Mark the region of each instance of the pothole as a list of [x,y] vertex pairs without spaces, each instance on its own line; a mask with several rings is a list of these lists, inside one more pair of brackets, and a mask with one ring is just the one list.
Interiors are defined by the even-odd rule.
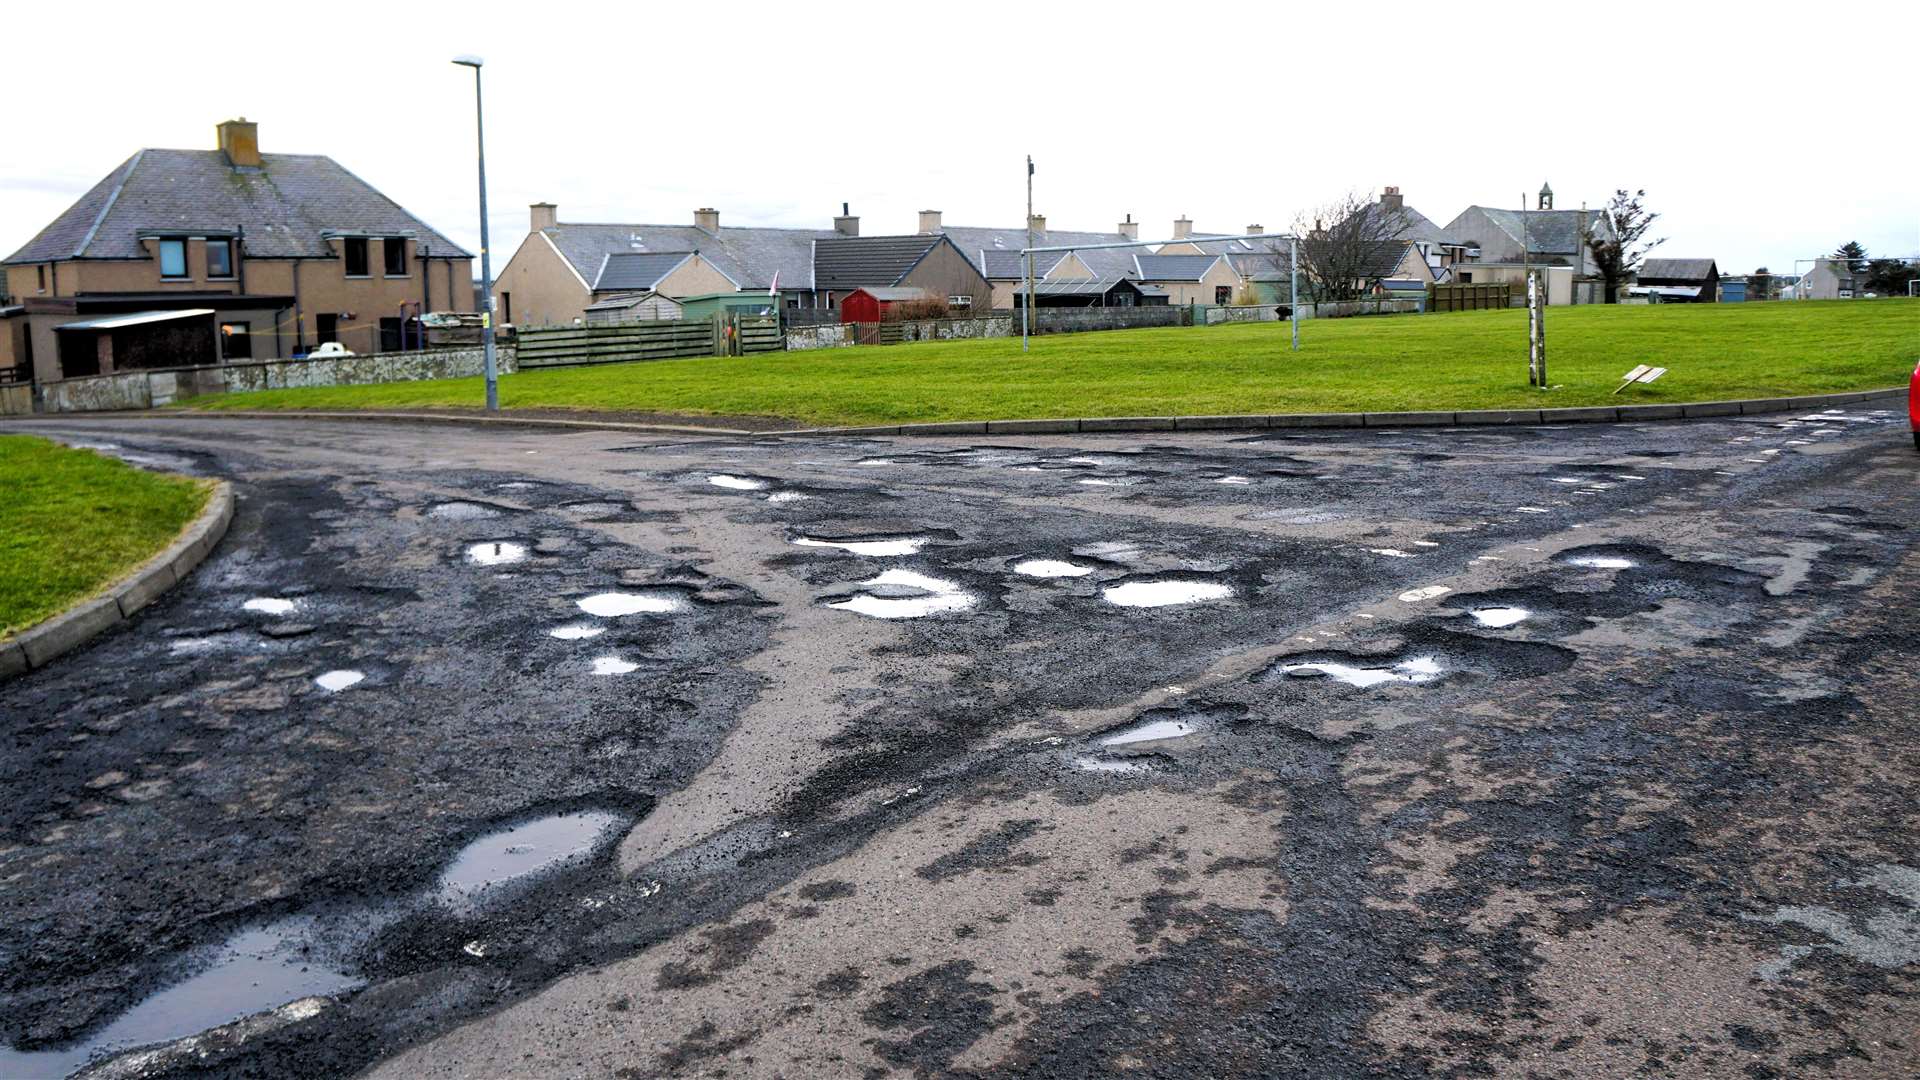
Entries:
[[637,614],[658,614],[675,612],[683,609],[684,603],[679,597],[650,594],[620,592],[606,592],[585,597],[577,601],[577,606],[588,614],[604,618],[622,617]]
[[1503,628],[1515,625],[1529,617],[1530,613],[1526,608],[1506,606],[1477,608],[1471,611],[1470,615],[1479,626],[1490,628]]
[[1582,555],[1568,558],[1564,560],[1567,565],[1584,568],[1599,569],[1629,569],[1638,565],[1633,561],[1624,557],[1600,555]]
[[778,491],[767,496],[766,501],[773,504],[783,504],[808,500],[813,496],[797,491]]
[[1102,595],[1107,602],[1122,607],[1150,608],[1216,601],[1230,598],[1234,593],[1230,586],[1215,582],[1172,580],[1126,582],[1105,588]]
[[583,625],[565,625],[548,630],[548,636],[562,640],[581,640],[593,638],[605,632],[605,627]]
[[594,659],[592,665],[592,672],[596,675],[621,675],[630,673],[638,669],[639,665],[615,655],[606,655]]
[[730,490],[752,491],[765,489],[769,486],[768,482],[757,478],[737,476],[725,474],[713,474],[706,478],[710,485]]
[[1157,743],[1184,738],[1195,734],[1202,729],[1196,721],[1178,719],[1158,719],[1141,722],[1096,740],[1098,745],[1107,748],[1136,746],[1140,744]]
[[242,609],[246,611],[279,616],[290,613],[301,606],[301,601],[295,599],[276,597],[254,597],[242,603]]
[[434,895],[439,902],[463,914],[472,913],[496,897],[535,876],[593,856],[617,839],[616,828],[627,820],[621,815],[604,811],[586,811],[545,817],[480,837],[463,848],[437,880]]
[[1012,571],[1023,576],[1048,579],[1081,577],[1091,573],[1093,568],[1065,561],[1045,559],[1027,559],[1013,565]]
[[795,546],[841,549],[853,554],[868,557],[898,557],[918,554],[928,541],[926,537],[909,537],[889,539],[859,540],[825,540],[808,537],[800,537],[790,540]]
[[363,672],[350,669],[337,669],[326,672],[315,678],[314,682],[322,689],[330,693],[336,693],[361,683],[366,677]]
[[903,569],[892,569],[856,585],[857,595],[831,602],[827,606],[872,617],[888,619],[915,618],[966,610],[974,606],[977,600],[954,582]]
[[1444,673],[1435,657],[1421,656],[1382,667],[1363,667],[1328,661],[1311,662],[1287,665],[1282,668],[1286,675],[1295,678],[1328,677],[1351,686],[1369,688],[1388,683],[1402,683],[1415,684],[1433,681]]
[[463,521],[484,520],[500,517],[501,509],[474,502],[460,501],[450,501],[431,506],[426,512],[427,517],[434,520],[449,521]]
[[518,543],[501,541],[493,541],[473,544],[466,549],[465,556],[468,562],[482,566],[493,566],[508,565],[526,560],[528,553],[526,547]]

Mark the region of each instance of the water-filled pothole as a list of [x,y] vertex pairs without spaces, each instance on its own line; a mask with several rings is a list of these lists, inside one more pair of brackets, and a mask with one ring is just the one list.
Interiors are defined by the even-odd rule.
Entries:
[[1515,625],[1529,617],[1530,613],[1526,608],[1509,606],[1493,606],[1473,609],[1469,614],[1479,626],[1490,628],[1503,628]]
[[746,491],[763,490],[769,486],[767,481],[756,478],[721,474],[715,474],[707,476],[707,482],[711,485],[731,490],[739,490]]
[[1565,560],[1568,565],[1584,568],[1599,569],[1629,569],[1638,565],[1631,560],[1617,556],[1593,555],[1573,556]]
[[873,578],[856,584],[857,594],[831,603],[826,606],[878,618],[894,619],[922,617],[965,610],[973,607],[977,600],[954,582],[903,569],[890,569]]
[[1230,598],[1234,592],[1230,586],[1216,582],[1176,580],[1130,581],[1103,589],[1103,597],[1107,602],[1124,607],[1159,607],[1215,601]]
[[582,625],[565,625],[548,630],[548,636],[562,640],[581,640],[595,637],[605,632],[605,627]]
[[436,900],[462,914],[476,911],[488,901],[533,876],[594,856],[617,838],[616,828],[627,820],[619,814],[603,811],[587,811],[546,817],[485,835],[464,847],[437,880],[434,892]]
[[282,615],[290,613],[301,606],[301,600],[277,597],[254,597],[241,604],[244,611],[273,615]]
[[1060,560],[1038,559],[1027,559],[1013,565],[1012,569],[1014,573],[1024,576],[1039,578],[1071,578],[1080,577],[1092,573],[1091,567]]
[[1161,742],[1188,737],[1201,730],[1198,723],[1190,720],[1165,718],[1143,721],[1096,740],[1099,746],[1109,748]]
[[427,517],[434,520],[449,521],[465,521],[490,519],[499,517],[502,511],[498,508],[474,502],[460,501],[451,501],[433,505],[426,512]]
[[312,917],[295,917],[241,931],[200,959],[204,967],[150,995],[80,1043],[57,1049],[27,1052],[0,1047],[0,1077],[64,1077],[78,1070],[94,1058],[152,1044],[170,1042],[305,998],[337,994],[361,986],[364,980],[337,969],[311,950]]
[[1431,656],[1423,656],[1380,667],[1364,667],[1329,661],[1312,662],[1287,665],[1281,669],[1289,676],[1296,678],[1328,677],[1351,686],[1369,688],[1388,683],[1406,683],[1413,684],[1429,682],[1439,678],[1443,671],[1438,661]]
[[859,540],[823,540],[803,536],[790,540],[796,546],[811,547],[836,548],[865,557],[898,557],[918,554],[928,541],[926,537],[907,537],[887,539]]
[[655,614],[676,612],[683,609],[684,601],[675,596],[621,592],[607,592],[586,597],[577,601],[578,607],[588,614],[605,618],[619,617],[643,613]]
[[363,672],[349,669],[337,669],[326,672],[315,678],[314,682],[322,689],[330,693],[336,693],[356,685],[365,680],[366,676]]
[[508,565],[526,560],[528,552],[525,546],[518,543],[502,541],[491,541],[469,545],[464,556],[471,563],[482,566],[493,566]]
[[615,655],[607,655],[593,659],[592,672],[597,675],[621,675],[630,673],[638,669],[639,665]]

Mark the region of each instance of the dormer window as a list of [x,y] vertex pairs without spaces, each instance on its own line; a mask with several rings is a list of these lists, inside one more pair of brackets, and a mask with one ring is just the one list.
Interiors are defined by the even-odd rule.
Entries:
[[344,272],[347,277],[369,277],[369,261],[368,240],[364,237],[347,237],[342,240],[342,249],[344,264]]
[[163,279],[184,279],[189,277],[186,249],[186,241],[182,239],[161,239],[158,243],[158,251],[160,266],[160,274]]
[[207,275],[209,279],[220,279],[234,277],[233,240],[224,238],[215,238],[206,241]]

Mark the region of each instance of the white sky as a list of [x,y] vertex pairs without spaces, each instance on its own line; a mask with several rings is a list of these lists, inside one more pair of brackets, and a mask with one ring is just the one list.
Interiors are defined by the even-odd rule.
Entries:
[[917,209],[943,209],[947,225],[1018,226],[1024,218],[1023,155],[1036,157],[1036,207],[1055,228],[1108,229],[1129,212],[1156,238],[1183,212],[1202,230],[1282,229],[1304,208],[1397,183],[1411,204],[1443,226],[1469,204],[1512,206],[1550,179],[1561,208],[1601,204],[1616,187],[1647,188],[1669,256],[1715,257],[1724,271],[1777,270],[1855,238],[1876,254],[1920,254],[1920,116],[1912,92],[1920,3],[1583,5],[1546,3],[1280,5],[1145,3],[650,3],[230,5],[226,3],[26,5],[8,13],[3,68],[16,103],[0,157],[0,254],[10,253],[140,146],[212,148],[216,121],[241,114],[260,123],[262,150],[328,154],[470,249],[478,250],[470,72],[447,61],[463,51],[486,57],[489,185],[496,271],[525,235],[529,201],[556,201],[562,220],[688,223],[696,206],[719,207],[723,223],[823,227],[846,200],[869,235],[914,231]]

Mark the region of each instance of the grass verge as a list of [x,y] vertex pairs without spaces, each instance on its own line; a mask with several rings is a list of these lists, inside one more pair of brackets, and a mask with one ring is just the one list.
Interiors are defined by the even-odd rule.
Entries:
[[[1526,314],[1518,310],[1320,320],[1302,323],[1303,352],[1291,353],[1284,323],[1152,329],[1039,337],[1025,354],[1018,339],[984,339],[530,371],[501,379],[502,407],[718,415],[772,415],[823,425],[1047,417],[1474,409],[1695,401],[1863,390],[1903,384],[1920,354],[1920,299],[1553,308],[1547,318],[1551,391],[1526,386]],[[482,400],[482,382],[478,378],[259,392],[195,399],[190,407],[206,409],[361,409],[472,408]],[[1612,396],[1624,371],[1642,362],[1672,369],[1662,381]]]
[[73,449],[33,436],[0,435],[0,529],[0,637],[22,630],[100,591],[170,544],[202,510],[212,485],[183,477],[148,472],[87,450]]

